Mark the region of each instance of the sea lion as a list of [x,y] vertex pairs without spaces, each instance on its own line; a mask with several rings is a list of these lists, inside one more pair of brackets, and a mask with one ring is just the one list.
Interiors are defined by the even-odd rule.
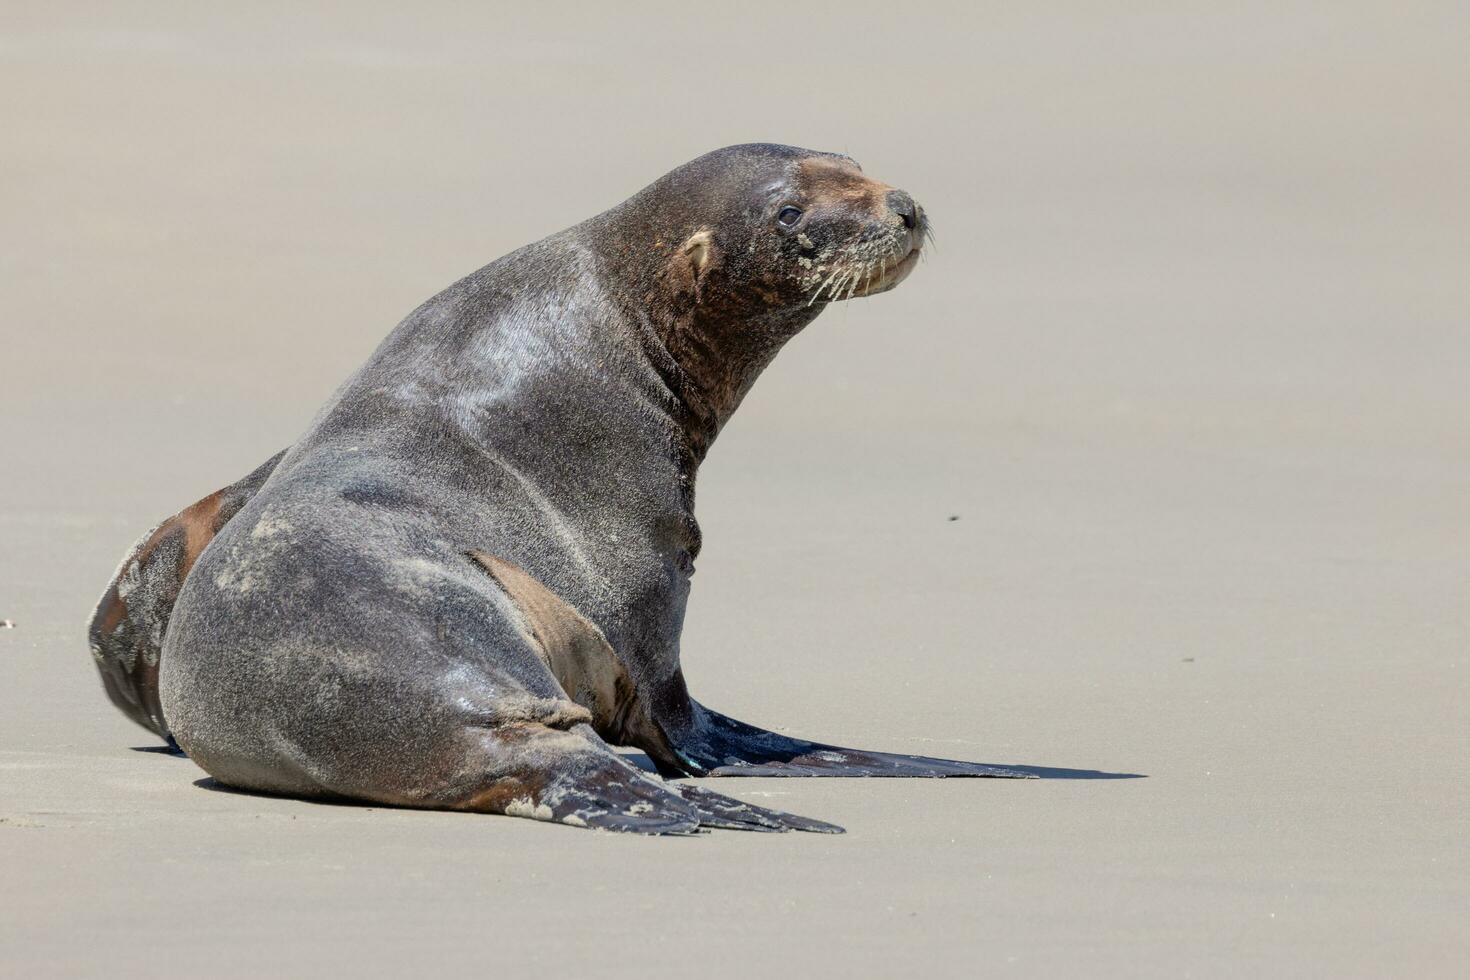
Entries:
[[850,157],[764,143],[719,149],[676,169],[610,211],[503,257],[445,289],[409,315],[328,402],[301,440],[239,482],[164,523],[125,560],[91,624],[92,648],[112,699],[139,722],[176,743],[221,784],[276,793],[510,814],[591,827],[653,834],[690,833],[702,826],[837,832],[835,826],[741,803],[688,784],[665,782],[633,766],[608,743],[642,748],[663,775],[1020,776],[1024,773],[971,763],[846,749],[784,737],[722,716],[690,699],[679,663],[679,639],[700,533],[693,514],[695,474],[712,441],[779,348],[834,301],[893,289],[920,257],[929,221],[909,194],[867,177]]

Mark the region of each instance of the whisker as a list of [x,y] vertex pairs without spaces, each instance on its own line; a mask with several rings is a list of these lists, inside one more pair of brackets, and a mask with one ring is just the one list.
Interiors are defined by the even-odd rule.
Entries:
[[833,287],[830,294],[833,301],[837,301],[853,274],[849,269],[843,276]]
[[825,288],[838,274],[842,268],[836,267],[824,282],[818,285],[812,297],[808,302],[807,306],[811,305],[818,299]]
[[835,285],[842,273],[842,269],[835,270],[823,285],[821,289],[827,293],[826,302],[831,302],[835,294]]

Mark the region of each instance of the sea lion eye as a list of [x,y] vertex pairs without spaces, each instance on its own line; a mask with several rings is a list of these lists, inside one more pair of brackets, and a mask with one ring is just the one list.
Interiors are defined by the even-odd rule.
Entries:
[[793,206],[786,206],[781,209],[777,216],[778,223],[784,227],[790,228],[795,225],[801,217],[803,213],[800,209]]

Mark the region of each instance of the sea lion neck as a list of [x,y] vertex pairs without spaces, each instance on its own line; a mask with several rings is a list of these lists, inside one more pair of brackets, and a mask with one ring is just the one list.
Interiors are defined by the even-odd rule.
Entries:
[[662,379],[676,401],[674,416],[695,463],[702,461],[713,441],[757,379],[781,348],[824,309],[825,303],[793,307],[769,305],[729,278],[717,254],[703,275],[696,275],[681,253],[692,236],[699,234],[709,223],[651,216],[652,204],[638,195],[618,208],[583,225],[584,239],[604,273],[600,278],[607,295],[636,327],[637,352]]

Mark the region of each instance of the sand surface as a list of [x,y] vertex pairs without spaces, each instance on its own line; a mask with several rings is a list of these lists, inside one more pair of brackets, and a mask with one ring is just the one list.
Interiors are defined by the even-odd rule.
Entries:
[[[1034,11],[1024,4],[683,5],[497,12],[491,4],[323,7],[7,3],[0,41],[0,598],[0,686],[0,973],[10,976],[763,976],[1452,977],[1470,960],[1470,660],[1470,138],[1464,5],[1125,5]],[[127,545],[154,521],[237,477],[296,436],[332,389],[411,307],[469,269],[604,208],[705,149],[758,138],[850,152],[873,174],[910,190],[933,213],[940,249],[898,292],[831,310],[793,343],[758,385],[700,474],[705,543],[684,638],[684,667],[698,698],[739,718],[845,744],[1148,778],[1009,781],[719,781],[718,790],[846,825],[846,837],[720,833],[684,840],[626,838],[499,818],[321,805],[208,791],[192,762],[137,750],[153,741],[107,704],[84,646],[84,619]]]

